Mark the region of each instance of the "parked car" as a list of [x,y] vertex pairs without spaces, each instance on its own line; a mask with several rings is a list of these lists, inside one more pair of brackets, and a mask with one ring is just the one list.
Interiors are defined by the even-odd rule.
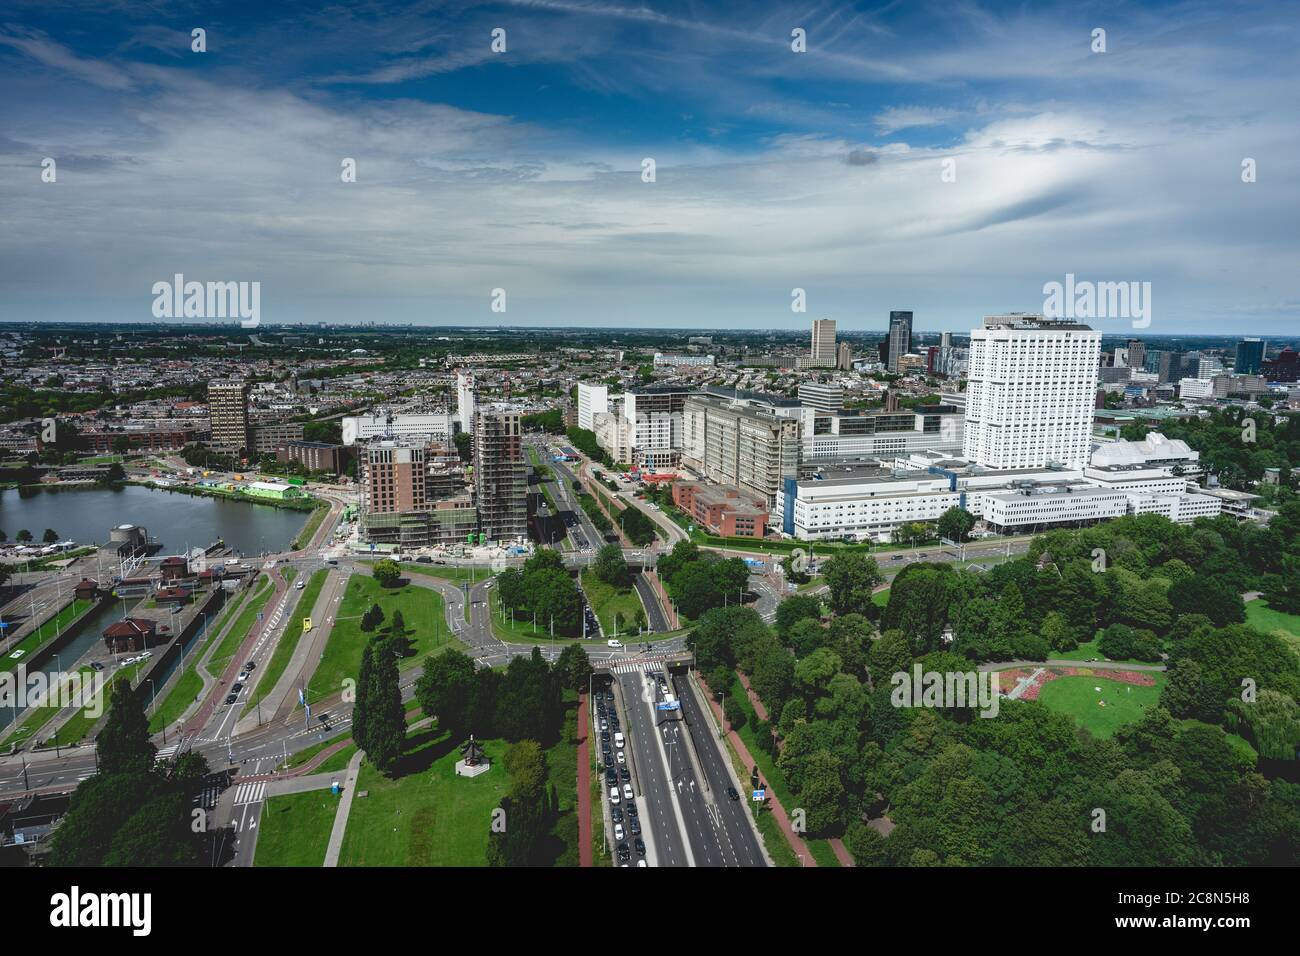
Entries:
[[609,789],[609,798],[611,805],[615,806],[618,805],[621,801],[619,790],[617,786],[611,786]]
[[624,840],[626,834],[622,824],[614,824],[614,838],[620,842]]
[[103,671],[105,668],[104,664],[98,661],[93,661],[90,665],[94,670],[99,671]]
[[623,795],[626,800],[631,801],[635,798],[630,783],[623,783]]
[[607,646],[611,648],[622,648],[623,646],[622,642],[616,639],[608,639],[607,642]]

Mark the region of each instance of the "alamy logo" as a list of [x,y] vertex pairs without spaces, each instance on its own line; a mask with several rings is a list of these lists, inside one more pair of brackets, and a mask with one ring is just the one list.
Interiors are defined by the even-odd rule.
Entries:
[[14,670],[0,673],[0,709],[11,709],[15,711],[31,707],[83,708],[87,717],[96,719],[103,715],[103,677],[99,672],[85,673],[79,671],[46,673],[38,670],[29,673],[22,664]]
[[260,281],[201,282],[184,280],[183,274],[175,274],[172,282],[160,281],[153,284],[151,291],[155,297],[152,308],[154,318],[240,318],[242,328],[254,328],[260,326]]
[[1041,288],[1044,295],[1043,314],[1047,319],[1131,319],[1133,328],[1145,328],[1150,325],[1152,308],[1152,287],[1149,281],[1094,282],[1089,280],[1076,281],[1073,273],[1065,275],[1065,282],[1050,281]]
[[68,893],[56,893],[51,898],[50,926],[58,928],[97,927],[129,927],[136,937],[148,936],[151,931],[151,893],[82,893],[75,884]]
[[976,671],[952,672],[924,671],[921,664],[916,663],[911,674],[903,671],[897,672],[890,678],[894,689],[891,695],[891,704],[896,707],[953,708],[979,708],[982,719],[996,717],[999,712],[1000,702],[999,678],[996,672],[982,672]]

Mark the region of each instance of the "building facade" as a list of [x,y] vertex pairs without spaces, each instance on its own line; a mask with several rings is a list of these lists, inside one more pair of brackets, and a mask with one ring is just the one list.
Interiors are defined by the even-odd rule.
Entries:
[[208,398],[211,435],[210,443],[215,449],[244,454],[252,449],[248,410],[249,384],[241,380],[213,380],[208,383]]
[[971,332],[964,442],[964,457],[988,468],[1005,469],[1043,467],[1052,464],[1078,467],[1088,462],[1099,366],[1101,333],[1083,325],[1030,315],[986,316],[984,327]]

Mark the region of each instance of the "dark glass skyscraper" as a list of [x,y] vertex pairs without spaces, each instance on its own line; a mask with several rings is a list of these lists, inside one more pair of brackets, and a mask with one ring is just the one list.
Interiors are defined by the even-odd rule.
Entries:
[[889,319],[889,331],[888,340],[889,344],[887,368],[889,372],[898,372],[898,361],[905,355],[911,353],[912,341],[912,327],[913,313],[909,311],[891,311]]
[[1264,342],[1258,338],[1248,338],[1240,341],[1237,345],[1234,372],[1238,374],[1260,374],[1264,353]]

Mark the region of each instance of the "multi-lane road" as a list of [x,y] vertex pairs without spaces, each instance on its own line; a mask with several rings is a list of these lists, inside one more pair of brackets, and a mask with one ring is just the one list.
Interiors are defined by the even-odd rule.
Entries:
[[[767,866],[756,831],[746,809],[731,794],[740,794],[712,727],[700,710],[685,671],[669,675],[659,661],[632,661],[613,666],[618,699],[633,756],[635,786],[640,804],[645,807],[650,833],[646,843],[652,866]],[[676,697],[677,709],[664,709]]]

